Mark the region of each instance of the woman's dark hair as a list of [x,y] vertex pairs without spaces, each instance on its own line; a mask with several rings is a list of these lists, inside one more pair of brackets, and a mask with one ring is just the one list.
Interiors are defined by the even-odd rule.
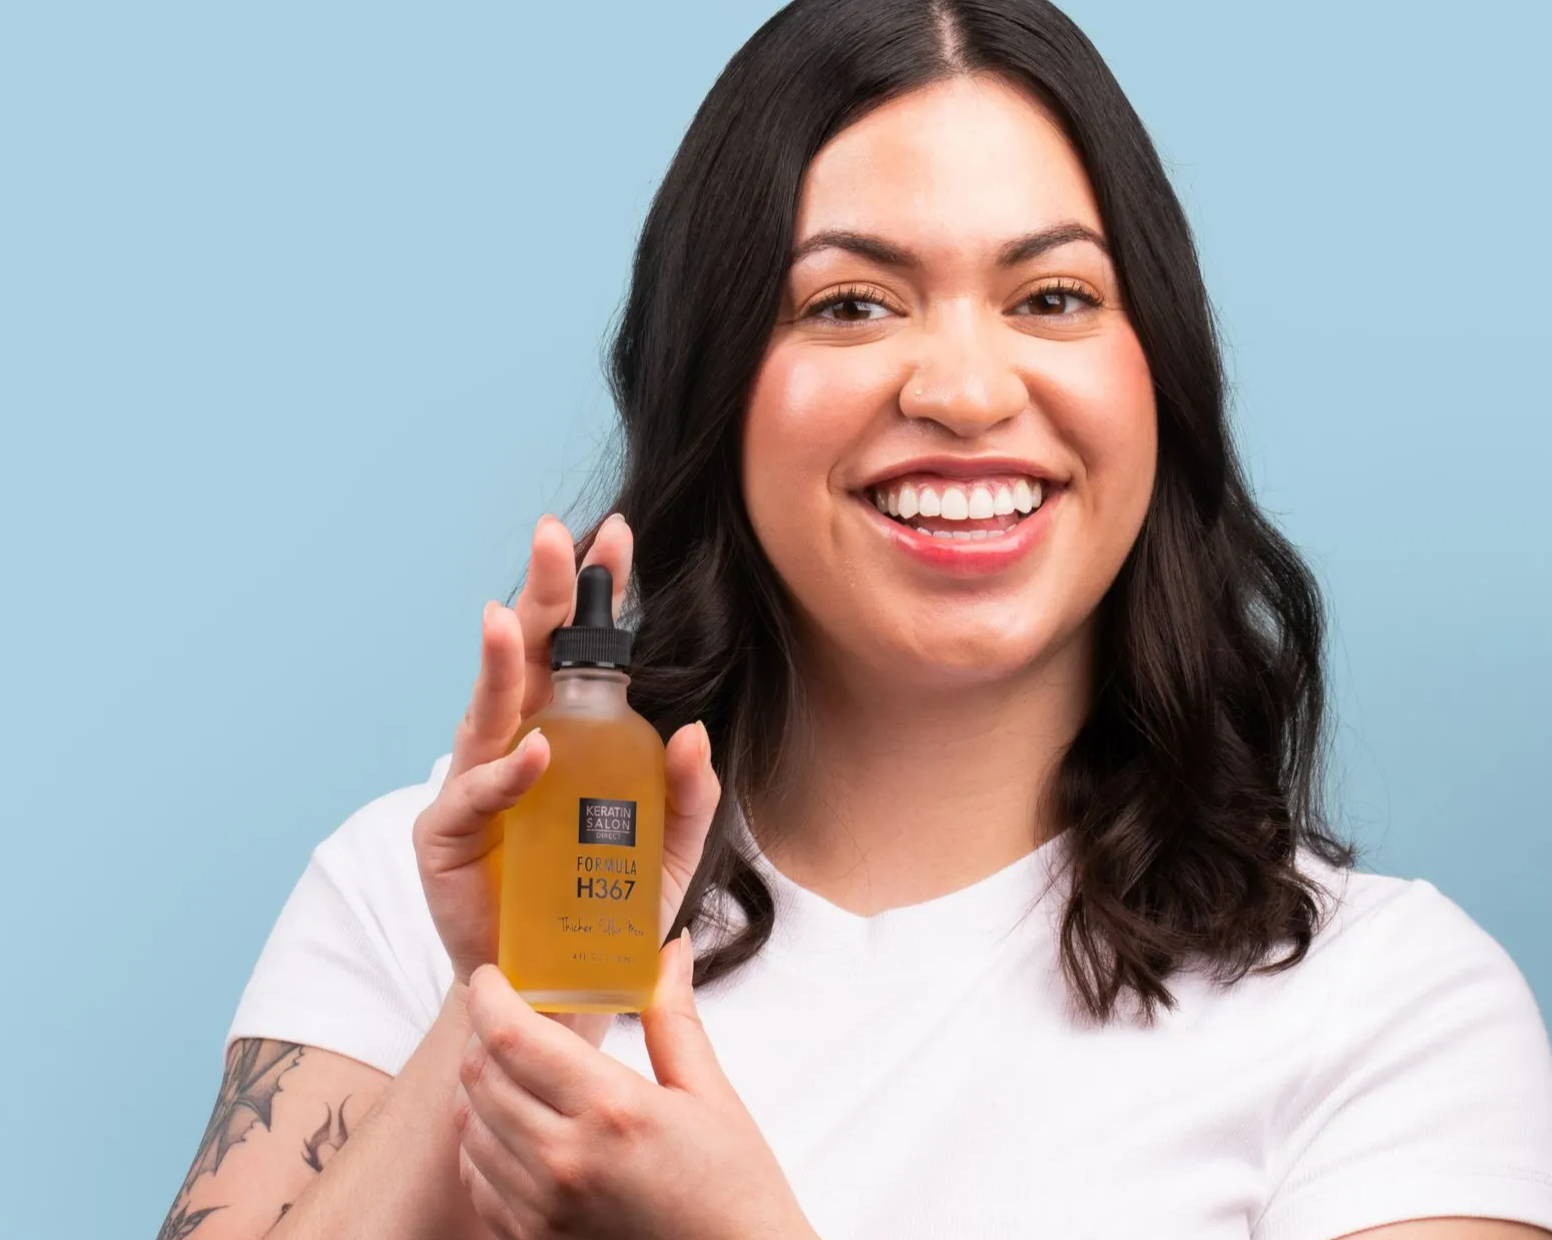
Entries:
[[[1108,1022],[1126,991],[1151,1023],[1157,1004],[1175,1006],[1165,979],[1191,962],[1206,962],[1220,982],[1291,967],[1304,957],[1320,919],[1317,884],[1294,866],[1301,844],[1332,865],[1353,867],[1358,850],[1330,834],[1320,807],[1325,705],[1322,602],[1312,572],[1254,505],[1226,429],[1221,351],[1188,224],[1145,128],[1096,50],[1071,20],[1046,0],[796,0],[776,13],[735,53],[699,108],[652,203],[637,246],[628,297],[611,343],[609,383],[623,426],[624,452],[608,511],[622,511],[636,534],[633,585],[621,621],[637,629],[629,700],[665,736],[700,717],[707,724],[723,795],[697,875],[671,933],[716,921],[713,892],[736,900],[744,923],[696,961],[698,984],[729,972],[758,952],[775,925],[773,895],[727,829],[736,792],[754,796],[796,775],[806,698],[787,593],[754,534],[740,493],[740,442],[745,405],[781,301],[801,180],[809,160],[836,133],[888,99],[954,75],[991,74],[1022,87],[1062,128],[1089,175],[1131,323],[1151,367],[1158,421],[1158,469],[1150,506],[1136,542],[1101,605],[1092,711],[1063,757],[1046,808],[1069,833],[1071,887],[1061,922],[1061,959],[1078,1015]],[[593,518],[576,551],[579,565],[598,530]],[[1291,939],[1285,958],[1262,964],[1270,947]]]

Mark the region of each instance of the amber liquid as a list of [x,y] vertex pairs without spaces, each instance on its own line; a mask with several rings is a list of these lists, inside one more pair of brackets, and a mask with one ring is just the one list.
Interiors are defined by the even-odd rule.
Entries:
[[[512,742],[540,726],[552,752],[547,769],[516,805],[502,814],[501,887],[498,966],[515,990],[536,1010],[555,1012],[638,1012],[650,1004],[657,977],[661,944],[660,909],[665,794],[664,747],[653,726],[625,705],[624,672],[562,668],[553,673],[554,695],[549,705],[526,720]],[[624,839],[633,820],[634,842],[590,842],[602,838]]]

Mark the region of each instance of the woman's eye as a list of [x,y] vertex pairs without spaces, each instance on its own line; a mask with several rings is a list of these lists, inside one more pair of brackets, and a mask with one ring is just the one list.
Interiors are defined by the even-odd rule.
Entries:
[[1038,311],[1029,317],[1073,317],[1060,312],[1060,303],[1063,298],[1072,298],[1084,304],[1085,310],[1074,311],[1074,315],[1084,313],[1088,309],[1097,308],[1103,304],[1100,299],[1078,286],[1063,284],[1059,284],[1036,290],[1020,302],[1020,306],[1056,307],[1056,313],[1049,314]]
[[862,292],[844,290],[827,297],[809,309],[803,317],[816,317],[844,325],[876,321],[875,316],[863,317],[852,317],[850,313],[837,317],[828,316],[824,312],[833,308],[844,307],[872,306],[888,311],[881,301]]
[[[1017,303],[1021,306],[1038,307],[1029,317],[1059,318],[1077,316],[1104,305],[1102,299],[1088,292],[1080,286],[1063,283],[1036,290]],[[808,310],[803,317],[818,318],[841,326],[858,325],[873,322],[882,317],[864,313],[859,317],[855,312],[858,308],[873,307],[889,314],[889,307],[866,289],[843,289],[827,296]],[[1082,303],[1083,308],[1064,313],[1062,309],[1063,298]],[[828,310],[845,308],[845,312],[837,316],[829,315]]]

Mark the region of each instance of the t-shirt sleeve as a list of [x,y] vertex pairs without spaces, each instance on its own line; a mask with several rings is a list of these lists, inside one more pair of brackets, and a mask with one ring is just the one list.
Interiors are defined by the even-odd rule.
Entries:
[[1270,1196],[1250,1240],[1326,1240],[1365,1228],[1412,1219],[1454,1215],[1515,1220],[1552,1228],[1552,1045],[1535,997],[1521,971],[1499,943],[1427,880],[1416,879],[1373,916],[1353,951],[1320,1035],[1323,1040],[1276,1144]]
[[396,1076],[433,1023],[452,973],[424,901],[413,853],[413,822],[435,795],[446,758],[437,762],[431,781],[386,793],[356,811],[313,850],[267,938],[241,996],[224,1040],[227,1046],[240,1037],[262,1037],[307,1044],[340,1053]]

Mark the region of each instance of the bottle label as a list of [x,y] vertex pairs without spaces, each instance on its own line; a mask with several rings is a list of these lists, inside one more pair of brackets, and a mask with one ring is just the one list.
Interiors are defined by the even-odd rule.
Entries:
[[636,846],[636,801],[625,800],[579,797],[579,844]]

